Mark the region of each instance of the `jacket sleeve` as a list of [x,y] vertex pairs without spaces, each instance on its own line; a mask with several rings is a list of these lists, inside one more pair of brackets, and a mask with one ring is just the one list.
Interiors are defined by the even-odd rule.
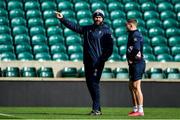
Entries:
[[75,32],[79,33],[80,34],[84,33],[83,32],[83,27],[80,26],[75,23],[68,20],[64,18],[60,19],[61,23],[67,27],[68,28],[74,31]]
[[101,59],[99,60],[104,62],[108,60],[108,59],[111,55],[113,51],[113,39],[110,33],[108,33],[104,35],[102,39],[103,39],[102,48],[102,54],[100,58]]

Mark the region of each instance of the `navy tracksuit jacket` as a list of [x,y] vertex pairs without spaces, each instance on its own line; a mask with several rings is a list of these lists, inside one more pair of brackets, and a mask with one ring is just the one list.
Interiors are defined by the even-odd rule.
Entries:
[[100,96],[99,83],[104,66],[105,60],[106,62],[111,55],[113,50],[113,41],[109,27],[105,24],[99,25],[94,25],[96,24],[84,26],[83,27],[76,24],[64,18],[62,19],[59,20],[65,25],[65,26],[74,31],[83,35],[84,39],[83,46],[83,59],[85,70],[86,81],[88,89],[90,93],[91,97],[93,101],[92,109],[95,110],[101,110],[100,105]]

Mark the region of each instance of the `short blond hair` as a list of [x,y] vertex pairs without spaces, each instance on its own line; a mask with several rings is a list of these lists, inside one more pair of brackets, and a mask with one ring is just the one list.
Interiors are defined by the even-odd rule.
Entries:
[[134,24],[137,28],[138,24],[138,23],[136,19],[130,19],[126,21],[128,22],[126,23],[131,23]]

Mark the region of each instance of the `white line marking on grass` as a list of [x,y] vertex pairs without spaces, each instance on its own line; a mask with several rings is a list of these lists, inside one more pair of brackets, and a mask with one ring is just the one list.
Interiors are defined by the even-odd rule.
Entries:
[[14,117],[16,116],[8,114],[0,113],[0,116],[5,116],[10,117]]

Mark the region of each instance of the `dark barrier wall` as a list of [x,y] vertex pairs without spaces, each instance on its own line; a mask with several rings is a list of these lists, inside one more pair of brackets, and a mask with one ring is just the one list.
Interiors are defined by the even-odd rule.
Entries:
[[[91,106],[91,100],[84,81],[0,81],[0,106],[54,106],[58,107],[71,106],[71,107],[76,106]],[[142,87],[144,95],[144,106],[149,107],[180,107],[180,82],[146,82],[148,81],[142,83]],[[102,106],[121,107],[131,106],[130,101],[130,94],[128,90],[128,81],[102,81],[101,84],[101,102]]]

